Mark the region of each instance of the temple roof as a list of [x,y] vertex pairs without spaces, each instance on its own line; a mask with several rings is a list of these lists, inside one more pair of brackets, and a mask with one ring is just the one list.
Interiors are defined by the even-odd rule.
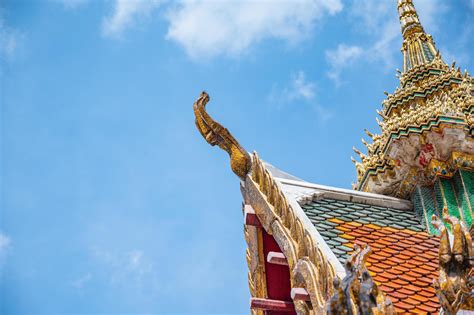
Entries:
[[[376,284],[390,299],[399,312],[435,313],[440,307],[431,281],[438,277],[438,257],[439,237],[428,235],[421,222],[421,218],[416,215],[410,202],[392,197],[314,184],[301,180],[294,180],[292,176],[272,166],[271,171],[281,185],[282,189],[287,197],[297,201],[308,218],[332,253],[326,253],[327,256],[335,255],[342,265],[354,251],[354,245],[369,245],[372,252],[367,261],[367,267]],[[279,174],[286,174],[285,178],[277,177]]]
[[[425,33],[411,0],[398,0],[398,8],[403,38],[402,52],[404,63],[403,72],[399,71],[400,86],[383,101],[383,111],[377,111],[383,120],[377,121],[381,129],[381,134],[366,133],[373,143],[362,139],[366,153],[354,148],[361,161],[352,159],[356,167],[358,184],[351,190],[313,184],[287,173],[260,159],[257,153],[249,154],[224,127],[212,119],[205,110],[209,97],[204,91],[194,105],[197,127],[209,144],[218,146],[229,154],[231,167],[241,180],[241,188],[244,199],[244,232],[248,245],[249,285],[252,297],[268,299],[266,306],[257,305],[252,310],[273,310],[274,294],[266,294],[267,286],[274,288],[274,282],[290,277],[291,285],[277,285],[287,289],[283,304],[291,303],[300,314],[307,314],[310,309],[318,313],[341,313],[341,309],[353,309],[344,299],[353,301],[361,312],[375,301],[381,314],[392,314],[394,306],[398,313],[437,313],[440,308],[454,314],[460,309],[474,309],[471,282],[467,280],[474,260],[474,252],[468,230],[472,224],[474,153],[473,115],[474,109],[474,79],[453,64],[449,67],[442,59],[431,36]],[[267,264],[285,266],[285,275],[274,275]],[[268,235],[274,242],[274,246],[265,245]],[[347,292],[361,296],[353,299]]]
[[410,211],[406,211],[385,207],[375,206],[354,202],[329,199],[323,199],[314,201],[302,205],[303,210],[339,259],[343,264],[348,257],[347,253],[352,251],[351,241],[353,237],[346,236],[349,230],[353,230],[363,226],[369,228],[363,228],[355,234],[360,234],[362,238],[366,236],[365,231],[373,231],[374,226],[391,228],[398,230],[408,229],[412,232],[422,232],[423,228],[415,214]]
[[353,202],[328,199],[321,199],[302,206],[305,212],[331,249],[342,263],[353,253],[355,244],[362,246],[366,243],[373,250],[367,261],[367,267],[376,284],[390,299],[398,311],[423,312],[436,312],[439,306],[432,283],[433,279],[437,278],[438,274],[437,254],[439,243],[437,237],[431,237],[425,232],[414,212]]

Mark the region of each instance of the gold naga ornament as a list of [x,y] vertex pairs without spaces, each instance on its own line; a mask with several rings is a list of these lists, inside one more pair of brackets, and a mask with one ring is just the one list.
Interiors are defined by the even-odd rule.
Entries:
[[[242,179],[251,173],[251,177],[258,185],[259,190],[267,197],[269,202],[285,219],[283,223],[294,234],[293,239],[299,248],[295,252],[295,258],[289,260],[296,270],[299,277],[311,274],[311,272],[301,273],[301,263],[316,264],[320,279],[319,285],[326,284],[320,287],[307,285],[311,295],[315,295],[313,307],[318,307],[319,311],[315,314],[358,314],[391,315],[396,313],[390,301],[378,288],[369,273],[365,265],[367,259],[371,252],[370,246],[354,247],[355,251],[346,262],[346,276],[341,279],[337,277],[326,259],[314,243],[310,242],[297,227],[301,227],[301,223],[294,217],[294,213],[268,171],[264,169],[262,162],[255,153],[252,158],[231,134],[228,130],[215,121],[206,111],[205,106],[209,100],[209,95],[203,91],[194,104],[194,111],[196,118],[196,126],[206,141],[213,146],[217,144],[222,149],[229,153],[231,161],[231,167],[234,173]],[[257,279],[262,277],[255,277],[249,273],[251,288],[259,285]],[[302,310],[306,313],[305,305],[297,304]],[[303,282],[312,283],[309,279],[302,279]]]
[[217,145],[229,154],[231,167],[233,172],[242,179],[250,172],[252,165],[251,155],[242,147],[230,133],[229,131],[217,122],[207,113],[205,108],[210,99],[209,95],[204,90],[193,105],[195,116],[195,121],[197,128],[206,141],[213,146]]

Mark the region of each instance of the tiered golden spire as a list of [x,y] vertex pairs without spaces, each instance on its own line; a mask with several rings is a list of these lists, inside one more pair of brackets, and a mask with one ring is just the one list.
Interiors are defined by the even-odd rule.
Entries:
[[398,0],[398,10],[403,38],[402,52],[404,57],[404,70],[405,72],[417,66],[433,61],[438,53],[431,36],[426,34],[419,20],[419,18],[414,6],[412,0]]
[[[463,73],[454,64],[450,67],[443,61],[430,35],[426,34],[413,4],[413,0],[398,0],[398,10],[403,38],[402,51],[404,64],[403,72],[399,73],[400,85],[393,94],[385,93],[388,97],[382,102],[383,110],[378,112],[382,120],[376,119],[381,129],[381,134],[367,133],[373,142],[362,141],[367,148],[367,154],[354,150],[360,156],[360,162],[352,159],[356,166],[358,181],[355,189],[407,198],[416,186],[420,184],[429,185],[434,179],[438,168],[435,162],[442,161],[447,163],[452,155],[472,156],[470,147],[474,144],[472,131],[473,100],[472,94],[473,80],[467,72]],[[453,159],[453,165],[449,164],[449,168],[455,170],[458,159]],[[445,127],[452,130],[444,134]],[[456,144],[457,139],[465,139]],[[454,137],[449,141],[445,140],[449,137]]]

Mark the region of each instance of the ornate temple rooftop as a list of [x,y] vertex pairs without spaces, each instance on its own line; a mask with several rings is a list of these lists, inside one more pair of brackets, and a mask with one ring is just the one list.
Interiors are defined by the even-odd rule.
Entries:
[[354,244],[361,246],[368,244],[373,251],[365,263],[376,284],[388,296],[398,312],[435,313],[440,306],[432,284],[432,279],[438,276],[438,265],[435,261],[438,255],[439,239],[427,233],[422,223],[423,219],[414,212],[412,204],[404,200],[376,194],[359,192],[309,183],[302,180],[290,179],[294,177],[271,166],[271,171],[274,176],[285,174],[285,178],[275,177],[288,197],[297,201],[303,211],[315,228],[322,239],[342,265],[354,252]]
[[459,169],[474,170],[474,142],[473,137],[474,87],[472,78],[467,71],[462,72],[460,67],[456,67],[454,62],[449,66],[445,63],[431,36],[427,34],[421,24],[412,0],[399,0],[397,5],[400,20],[403,42],[401,50],[403,57],[403,71],[397,71],[400,84],[392,94],[386,93],[387,97],[382,103],[382,110],[378,112],[382,120],[377,120],[381,130],[380,135],[365,130],[370,140],[361,139],[367,149],[365,153],[355,148],[353,149],[360,158],[360,162],[352,159],[356,165],[358,183],[353,187],[359,190],[379,193],[408,199],[417,185],[432,185],[437,176],[450,177]]
[[400,86],[383,101],[383,110],[379,111],[381,134],[366,132],[373,142],[362,141],[367,148],[366,154],[354,148],[361,161],[353,160],[357,170],[358,184],[351,190],[313,184],[287,173],[260,159],[256,153],[249,154],[227,130],[208,115],[205,109],[209,96],[204,91],[194,105],[197,127],[208,143],[218,146],[229,154],[232,170],[239,176],[243,198],[244,233],[248,246],[246,257],[249,269],[248,276],[252,314],[353,314],[436,313],[442,309],[445,314],[456,314],[460,310],[474,311],[474,280],[470,276],[474,262],[474,249],[470,232],[473,221],[474,189],[474,81],[469,74],[444,63],[431,36],[425,33],[411,0],[398,0],[398,6],[402,35],[403,72],[399,74]]

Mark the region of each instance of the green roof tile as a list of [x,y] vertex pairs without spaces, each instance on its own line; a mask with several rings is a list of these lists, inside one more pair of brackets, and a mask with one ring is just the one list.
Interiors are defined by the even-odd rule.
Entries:
[[334,215],[326,213],[321,214],[320,216],[325,218],[327,219],[334,218]]
[[346,252],[340,249],[339,250],[339,246],[338,248],[333,248],[332,251],[337,255],[345,255],[346,253]]
[[325,224],[331,226],[333,228],[339,225],[340,224],[329,221],[326,221]]
[[336,237],[335,239],[334,237],[334,240],[339,242],[343,244],[343,243],[347,243],[348,241],[349,240],[340,237]]
[[329,239],[326,240],[325,238],[326,243],[332,248],[336,247],[341,246],[341,243],[336,241],[332,239],[327,238]]
[[320,233],[320,234],[329,238],[333,239],[337,237],[339,235],[331,231],[322,230],[318,232]]
[[344,208],[346,209],[338,209],[333,211],[332,213],[335,215],[344,215],[351,212],[350,209]]
[[331,210],[335,210],[340,208],[340,207],[333,204],[328,204],[330,205],[326,205],[325,208],[327,208]]
[[326,222],[323,222],[319,224],[318,225],[318,229],[323,228],[321,229],[329,230],[333,230],[334,228],[335,227],[328,224],[329,223],[333,223],[329,221],[324,221]]
[[373,214],[373,211],[367,210],[369,209],[366,209],[358,211],[358,213],[369,215]]
[[342,245],[338,247],[340,250],[347,252],[351,252],[353,249],[347,246],[343,245]]
[[369,224],[374,221],[369,221],[364,218],[359,218],[357,221],[357,222],[365,224]]
[[392,223],[394,224],[391,224],[391,228],[392,227],[400,229],[404,229],[408,227],[405,225],[401,225],[396,223]]
[[358,203],[346,201],[338,201],[330,199],[324,199],[322,200],[314,201],[302,207],[304,211],[333,252],[340,261],[344,262],[348,257],[347,253],[354,249],[342,244],[350,242],[346,239],[339,236],[346,233],[336,228],[339,223],[328,221],[333,218],[347,222],[355,222],[363,224],[374,224],[383,227],[392,227],[398,229],[408,229],[414,231],[424,231],[419,219],[413,211],[405,211],[384,207],[374,206]]

